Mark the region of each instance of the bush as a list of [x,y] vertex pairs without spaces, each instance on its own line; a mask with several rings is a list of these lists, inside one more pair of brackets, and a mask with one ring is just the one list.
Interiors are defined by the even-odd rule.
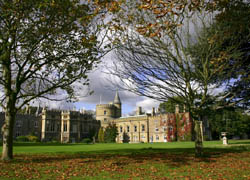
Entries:
[[82,142],[88,144],[92,143],[92,140],[90,138],[86,138],[82,140]]
[[29,142],[38,142],[39,141],[37,136],[31,135],[27,135],[29,136],[25,136],[27,137]]
[[15,139],[19,142],[28,142],[30,140],[26,137],[28,136],[19,136]]

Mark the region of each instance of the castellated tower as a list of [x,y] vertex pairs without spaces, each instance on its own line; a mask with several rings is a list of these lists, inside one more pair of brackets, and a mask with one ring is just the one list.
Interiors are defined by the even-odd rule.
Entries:
[[105,127],[111,122],[115,119],[121,117],[121,103],[120,98],[118,92],[116,92],[116,94],[113,102],[112,102],[108,104],[100,104],[96,105],[96,120],[100,120],[101,122],[101,126]]

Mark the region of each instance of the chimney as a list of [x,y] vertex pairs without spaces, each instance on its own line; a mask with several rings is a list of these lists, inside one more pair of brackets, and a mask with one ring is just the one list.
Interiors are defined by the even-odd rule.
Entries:
[[142,107],[138,106],[140,107],[137,107],[136,115],[142,115]]
[[178,103],[175,107],[175,113],[178,114],[179,112],[179,107]]
[[155,111],[155,107],[153,107],[152,110],[152,116],[155,116],[156,112]]

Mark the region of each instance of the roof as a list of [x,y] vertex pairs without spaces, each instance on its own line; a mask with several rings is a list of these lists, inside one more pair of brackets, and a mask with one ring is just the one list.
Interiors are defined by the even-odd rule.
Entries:
[[114,104],[121,104],[120,98],[117,90],[116,93],[114,100]]

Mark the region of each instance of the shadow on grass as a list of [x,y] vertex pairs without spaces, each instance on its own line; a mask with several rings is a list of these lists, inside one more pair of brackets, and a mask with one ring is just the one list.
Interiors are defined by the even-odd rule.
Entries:
[[229,140],[229,144],[249,144],[250,146],[250,141],[246,141],[234,142],[230,142]]
[[67,143],[51,142],[38,142],[40,143],[34,142],[14,142],[14,146],[27,146],[25,147],[30,146],[70,146],[79,145],[79,143]]
[[240,153],[250,151],[250,146],[236,146],[238,147],[216,148],[204,148],[204,156],[200,158],[195,158],[194,148],[152,148],[132,149],[106,150],[95,151],[87,152],[65,153],[65,152],[42,154],[28,155],[24,154],[16,155],[16,158],[13,163],[48,163],[68,161],[77,161],[78,164],[85,163],[102,163],[108,161],[113,163],[118,166],[132,165],[135,163],[142,163],[146,162],[155,163],[163,163],[173,167],[179,167],[185,165],[191,165],[194,161],[211,162],[215,162],[217,158],[225,155],[231,153]]

